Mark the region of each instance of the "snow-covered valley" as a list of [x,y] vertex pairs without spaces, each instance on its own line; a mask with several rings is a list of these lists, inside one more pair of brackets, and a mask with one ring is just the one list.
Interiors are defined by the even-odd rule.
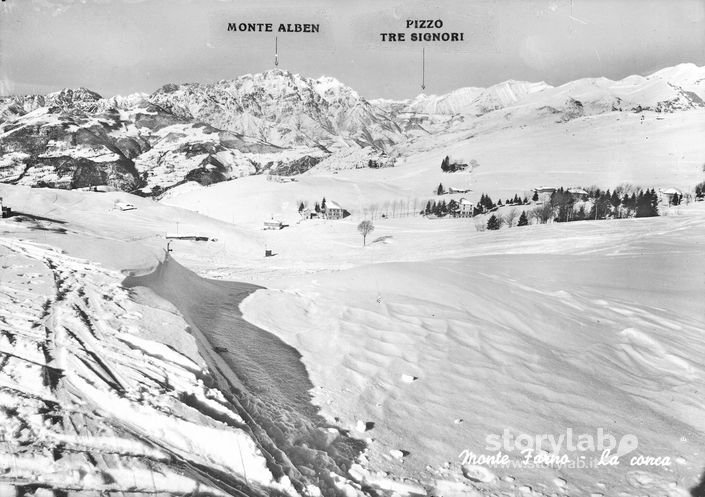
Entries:
[[[446,495],[685,495],[696,486],[705,464],[701,399],[705,318],[701,296],[705,293],[703,253],[705,210],[699,202],[657,218],[540,225],[489,232],[475,232],[471,220],[392,219],[378,224],[374,242],[363,250],[351,221],[295,225],[277,246],[280,256],[264,259],[260,248],[286,231],[266,235],[148,200],[135,199],[135,212],[110,209],[118,193],[67,192],[4,186],[0,194],[20,212],[42,217],[4,220],[1,225],[3,298],[3,399],[8,459],[16,466],[2,478],[5,484],[86,490],[180,493],[193,490],[232,493],[240,484],[255,492],[295,492],[290,479],[265,464],[275,446],[314,451],[344,443],[349,435],[368,446],[347,475],[320,481],[321,466],[312,466],[325,495],[368,488],[383,493]],[[237,305],[226,283],[200,281],[184,269],[165,280],[162,290],[175,307],[145,287],[124,288],[121,270],[144,276],[158,270],[175,218],[183,231],[198,228],[218,241],[172,243],[172,257],[211,277],[250,281],[267,286],[251,294],[241,306],[246,320],[298,350],[305,366],[258,373],[246,364],[223,384],[216,379],[246,358],[265,365],[267,356],[227,341],[197,342],[222,325],[195,326],[187,307],[221,321],[220,311],[209,313],[206,302]],[[508,452],[514,462],[510,467],[462,464],[461,451],[487,453],[487,435],[564,434],[569,427],[576,434],[595,433],[599,427],[616,438],[635,435],[639,446],[618,465],[585,469],[522,467],[519,451]],[[238,373],[253,382],[246,386],[274,426],[289,426],[287,435],[267,447],[257,421],[241,418],[252,410],[234,408],[233,400],[248,398],[222,387],[238,383]],[[306,410],[308,388],[323,417],[309,411],[321,428],[292,424],[291,412]],[[631,467],[629,456],[670,457],[670,467]],[[298,488],[316,493],[304,485],[308,457],[291,461]],[[299,396],[300,407],[290,410],[285,399]],[[256,391],[274,381],[280,390]],[[358,446],[342,458],[352,464]],[[315,233],[316,243],[296,248]],[[321,437],[302,436],[311,429]]]
[[[402,101],[368,100],[332,77],[313,79],[278,70],[207,84],[168,84],[153,93],[105,99],[85,89],[0,100],[0,199],[12,211],[0,228],[0,495],[126,495],[481,496],[700,496],[705,483],[705,365],[705,202],[695,200],[695,186],[705,180],[705,72],[691,63],[643,76],[581,79],[561,86],[513,81]],[[537,198],[541,188],[621,192],[653,189],[659,217],[609,216],[576,222],[540,222],[537,211],[553,202]],[[495,206],[469,217],[420,214],[428,203],[465,200],[475,207],[486,194],[496,199],[526,198],[526,202]],[[338,220],[313,207],[324,202],[342,212]],[[362,239],[357,225],[372,219],[375,231]],[[456,173],[442,170],[445,156],[464,167]],[[487,229],[492,215],[504,221],[501,229]],[[585,214],[597,199],[578,199]],[[525,227],[507,218],[529,215]]]

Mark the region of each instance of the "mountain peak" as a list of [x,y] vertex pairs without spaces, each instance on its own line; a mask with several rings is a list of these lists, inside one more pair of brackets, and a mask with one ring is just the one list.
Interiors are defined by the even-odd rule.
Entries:
[[210,84],[167,85],[150,96],[149,101],[182,118],[199,120],[215,127],[255,138],[279,146],[313,146],[327,149],[358,144],[380,149],[403,140],[399,129],[376,107],[371,105],[354,90],[332,77],[326,76],[314,79],[276,68],[259,73],[243,75],[233,80],[225,80]]
[[283,78],[301,77],[297,74],[294,74],[287,70],[286,69],[272,68],[261,73],[257,73],[252,75],[254,77],[261,76],[266,79],[273,79],[280,78],[285,77]]
[[86,100],[95,101],[100,100],[104,97],[97,93],[84,87],[80,87],[76,88],[65,88],[58,91],[47,94],[47,97],[52,98],[62,98],[64,99],[69,98],[75,100]]

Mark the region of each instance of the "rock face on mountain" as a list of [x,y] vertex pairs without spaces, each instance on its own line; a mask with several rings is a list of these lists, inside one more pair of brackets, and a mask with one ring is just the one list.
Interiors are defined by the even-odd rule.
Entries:
[[364,167],[392,167],[397,156],[412,152],[418,139],[436,137],[435,146],[452,141],[459,130],[488,130],[498,126],[529,125],[538,121],[559,124],[588,116],[612,112],[646,112],[669,113],[705,108],[705,68],[685,63],[647,76],[630,76],[617,82],[604,78],[585,78],[554,87],[544,83],[509,81],[486,88],[462,88],[442,96],[421,95],[410,101],[368,100],[332,77],[310,79],[278,69],[210,84],[168,84],[153,93],[105,98],[85,88],[67,89],[48,94],[0,98],[0,182],[64,188],[80,188],[106,184],[124,190],[156,194],[188,180],[206,184],[264,172],[280,175],[302,174],[312,169],[323,171]]
[[166,85],[149,97],[150,102],[182,118],[202,121],[218,128],[253,137],[282,147],[301,146],[319,147],[329,150],[353,144],[384,150],[403,140],[403,135],[397,124],[381,109],[364,99],[356,92],[333,78],[325,77],[315,80],[280,70],[271,70],[266,72],[211,84]]
[[0,127],[0,181],[57,188],[82,188],[105,184],[126,191],[159,192],[185,181],[196,181],[207,184],[259,172],[269,165],[280,166],[308,154],[321,154],[321,150],[299,149],[285,149],[231,132],[225,132],[204,123],[189,121],[149,103],[143,98],[103,99],[95,93],[67,90],[43,97],[18,97],[4,100],[6,115]]

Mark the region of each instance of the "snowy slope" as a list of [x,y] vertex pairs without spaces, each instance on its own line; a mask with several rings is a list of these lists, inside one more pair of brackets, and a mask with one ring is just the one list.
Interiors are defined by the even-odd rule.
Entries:
[[[358,436],[370,439],[369,473],[359,470],[373,481],[379,469],[428,487],[433,495],[654,495],[685,496],[697,483],[705,465],[702,413],[705,405],[698,393],[705,385],[705,370],[700,359],[705,351],[705,309],[700,295],[704,293],[702,253],[705,213],[702,204],[680,216],[655,219],[557,224],[474,234],[443,222],[422,224],[379,223],[373,237],[391,238],[357,250],[368,263],[340,271],[285,277],[249,297],[241,306],[248,320],[275,333],[300,350],[316,386],[315,398],[329,416],[342,419]],[[508,430],[510,437],[566,434],[568,429],[597,438],[598,427],[618,440],[632,434],[639,442],[620,457],[621,465],[582,468],[521,466],[522,455],[514,445],[502,450],[513,462],[499,466],[462,464],[461,451],[492,455],[485,437]],[[632,456],[670,457],[669,467],[632,465]],[[546,442],[539,448],[588,460],[599,459],[601,451],[552,451]],[[316,244],[308,244],[309,258],[324,257],[326,233],[322,229]]]
[[[703,386],[703,330],[702,280],[691,276],[702,272],[703,205],[689,205],[662,218],[559,224],[476,233],[471,220],[392,219],[375,221],[377,228],[363,250],[355,219],[294,224],[281,232],[261,232],[261,222],[271,205],[296,216],[295,198],[318,199],[321,193],[344,206],[376,202],[422,187],[422,160],[394,169],[303,175],[297,183],[270,183],[261,175],[196,190],[189,202],[175,190],[173,199],[224,218],[222,223],[189,211],[121,193],[75,192],[0,186],[0,194],[8,205],[41,218],[3,221],[0,237],[3,245],[3,280],[11,289],[2,308],[12,330],[29,328],[28,337],[47,336],[31,328],[57,278],[60,288],[49,309],[59,315],[47,325],[74,331],[108,366],[95,367],[93,356],[77,364],[66,381],[116,382],[105,371],[113,372],[126,385],[145,384],[170,407],[180,405],[171,393],[192,387],[177,368],[172,385],[160,386],[124,366],[142,349],[141,363],[184,368],[188,361],[147,341],[168,344],[203,369],[184,330],[183,318],[151,293],[130,298],[113,268],[150,271],[163,256],[166,232],[205,234],[218,240],[205,243],[176,241],[173,255],[208,276],[267,282],[270,289],[255,293],[241,306],[248,321],[272,331],[301,352],[314,386],[313,395],[332,423],[362,439],[371,439],[369,453],[350,468],[352,478],[390,492],[444,495],[687,495],[703,470],[701,402],[694,392]],[[671,468],[621,466],[588,470],[460,466],[458,455],[464,449],[485,453],[485,436],[494,433],[562,434],[570,426],[577,433],[592,433],[601,426],[617,437],[634,434],[640,443],[634,454],[671,457]],[[52,484],[70,482],[85,488],[122,490],[133,473],[142,481],[151,474],[131,458],[143,447],[120,431],[105,446],[85,448],[45,463],[58,470]],[[190,453],[189,461],[238,476],[239,456],[185,435],[193,407],[183,408],[186,418],[162,421],[162,414],[132,398],[99,403],[98,417],[111,435],[120,420],[107,406],[130,418],[145,410],[163,431],[149,434],[150,450]],[[197,476],[176,472],[160,459],[154,486],[168,492],[192,490]],[[64,470],[92,451],[121,459],[122,474],[98,458],[81,479]],[[694,122],[654,121],[648,123],[670,141]],[[38,241],[104,264],[104,268],[37,246]],[[263,492],[288,482],[259,470]],[[115,341],[121,324],[137,334],[129,347]],[[517,130],[516,142],[535,143],[537,130]],[[85,349],[71,342],[67,360],[78,361]],[[216,424],[216,436],[239,437],[237,430]],[[133,203],[138,209],[124,212],[112,208],[115,201]],[[24,476],[42,473],[22,459]],[[32,368],[23,384],[41,386]],[[553,126],[544,129],[546,143],[558,137]],[[20,412],[29,413],[40,405],[27,403]],[[26,295],[15,287],[38,286]],[[187,293],[198,286],[181,285],[177,290]],[[265,244],[277,255],[263,258]],[[34,268],[17,274],[24,263]],[[245,461],[259,467],[255,455]],[[96,346],[91,330],[102,338]],[[199,431],[212,426],[206,418]],[[90,327],[77,309],[85,311]]]
[[508,81],[485,88],[468,87],[459,89],[444,95],[426,95],[422,94],[407,103],[403,107],[396,104],[393,108],[398,112],[405,112],[431,114],[462,114],[479,115],[513,105],[534,93],[542,91],[551,87],[543,82],[535,83],[516,81]]
[[[12,469],[0,478],[0,493],[14,492],[13,486],[37,485],[58,491],[101,491],[178,494],[196,491],[211,495],[321,495],[319,487],[329,494],[359,495],[360,487],[353,485],[344,473],[361,442],[353,442],[322,418],[323,426],[313,426],[309,440],[301,440],[300,424],[293,422],[284,402],[271,402],[263,409],[280,417],[264,416],[253,378],[238,377],[242,365],[225,363],[210,326],[199,329],[190,318],[146,288],[122,286],[126,271],[158,281],[174,277],[177,262],[163,263],[167,247],[182,260],[205,261],[212,267],[227,263],[231,267],[262,259],[257,236],[227,224],[122,193],[71,192],[0,185],[0,195],[18,214],[0,222],[0,282],[0,334],[2,399],[3,437],[8,443],[0,447],[0,457]],[[190,272],[182,286],[174,289],[200,310],[209,305],[201,291],[214,285]],[[172,230],[183,235],[197,234],[212,237],[208,243],[174,239],[168,246],[164,234]],[[116,200],[136,207],[128,212],[110,208]],[[246,292],[241,288],[235,300],[226,300],[223,307],[228,312]],[[299,401],[313,417],[317,410],[303,397]],[[292,440],[286,445],[278,436],[288,430]],[[246,398],[241,381],[255,390]],[[326,472],[313,479],[311,468]],[[247,367],[257,363],[256,357],[248,357]],[[222,323],[228,320],[215,314],[211,317]],[[347,462],[339,469],[332,460]],[[84,257],[77,259],[59,250]],[[175,276],[184,280],[185,270]]]
[[[646,114],[643,120],[639,114],[613,113],[583,118],[560,124],[551,122],[535,126],[497,126],[495,119],[461,132],[419,139],[391,169],[346,169],[329,159],[299,177],[297,182],[284,184],[269,182],[260,177],[249,177],[204,188],[179,187],[162,201],[169,204],[195,210],[216,218],[259,227],[264,220],[274,216],[292,224],[300,219],[297,210],[302,201],[312,203],[325,197],[336,201],[352,213],[354,219],[359,219],[371,211],[396,202],[418,207],[429,199],[440,199],[435,194],[438,185],[472,190],[469,194],[455,195],[454,198],[466,197],[476,203],[483,192],[504,199],[518,194],[531,196],[531,189],[543,185],[613,188],[625,182],[655,188],[675,187],[689,193],[702,178],[702,166],[705,159],[705,111],[693,111],[679,114]],[[447,154],[467,163],[475,159],[479,165],[470,172],[442,173],[440,163]],[[492,127],[484,130],[479,127],[486,124]]]

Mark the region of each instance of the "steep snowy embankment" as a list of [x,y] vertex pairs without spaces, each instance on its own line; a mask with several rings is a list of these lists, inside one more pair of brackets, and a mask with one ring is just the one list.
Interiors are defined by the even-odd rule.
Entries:
[[182,318],[170,307],[158,307],[135,298],[121,285],[122,274],[63,254],[49,247],[0,237],[2,291],[0,297],[0,430],[4,444],[0,456],[4,470],[0,492],[42,487],[63,491],[161,493],[172,494],[199,492],[215,495],[268,495],[275,491],[296,495],[286,478],[277,482],[267,467],[265,459],[246,429],[244,420],[232,410],[221,392],[206,385],[213,383]]

